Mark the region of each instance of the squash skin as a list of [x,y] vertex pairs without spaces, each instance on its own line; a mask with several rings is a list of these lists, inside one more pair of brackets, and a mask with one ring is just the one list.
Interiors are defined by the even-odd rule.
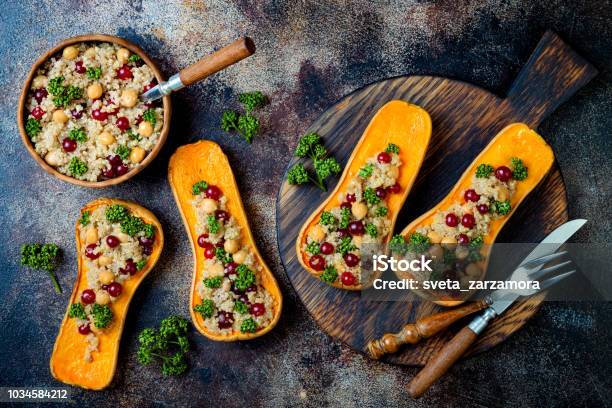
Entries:
[[[281,315],[283,298],[276,279],[264,261],[255,243],[239,192],[238,187],[227,157],[218,144],[208,140],[201,140],[195,143],[179,147],[169,160],[168,179],[175,199],[189,238],[194,257],[194,263],[190,297],[190,312],[195,328],[203,335],[212,340],[228,342],[252,339],[264,335],[274,328]],[[209,332],[204,325],[204,320],[201,315],[192,309],[201,302],[197,290],[197,283],[203,279],[203,263],[204,257],[203,250],[196,245],[197,235],[195,230],[196,220],[192,204],[192,185],[200,180],[204,180],[219,187],[228,199],[227,204],[229,212],[241,226],[244,236],[257,260],[263,269],[259,275],[261,284],[270,294],[274,301],[273,319],[268,326],[253,333],[242,333],[238,331],[230,335],[220,335]]]
[[[306,255],[302,249],[307,239],[308,232],[318,221],[322,212],[338,205],[337,198],[339,192],[345,191],[349,183],[357,174],[367,159],[384,150],[390,142],[400,146],[400,157],[402,161],[398,182],[402,188],[401,194],[391,194],[386,201],[392,215],[390,232],[383,244],[390,242],[398,215],[415,181],[426,154],[431,136],[432,124],[429,114],[423,109],[418,106],[399,100],[392,100],[380,108],[373,117],[354,149],[336,186],[325,201],[314,211],[304,224],[298,235],[296,242],[296,252],[298,260],[304,269],[317,278],[323,273],[314,270],[307,265],[304,259]],[[342,285],[339,279],[330,286],[346,290],[361,290],[371,286],[376,276],[372,276],[366,284],[347,286]]]
[[164,236],[161,224],[152,212],[136,203],[119,199],[101,198],[87,204],[81,209],[81,213],[92,210],[100,206],[117,204],[124,205],[134,214],[142,218],[146,223],[153,224],[156,228],[156,234],[152,252],[147,263],[143,269],[123,283],[123,290],[121,296],[113,305],[114,320],[111,326],[103,331],[98,335],[100,339],[99,351],[95,352],[92,363],[83,361],[84,351],[87,345],[84,336],[78,333],[75,319],[69,318],[68,313],[71,304],[78,302],[80,292],[88,287],[86,265],[80,254],[82,244],[78,228],[78,220],[75,228],[78,259],[78,273],[68,306],[55,343],[50,361],[50,369],[53,377],[64,383],[92,390],[100,390],[107,387],[113,379],[117,363],[120,341],[130,301],[142,281],[153,268],[159,259],[164,243]]
[[[445,198],[441,200],[438,204],[405,227],[400,234],[406,238],[420,226],[430,224],[438,210],[443,210],[455,202],[463,202],[463,193],[469,186],[479,164],[488,163],[496,167],[502,165],[508,166],[512,157],[519,157],[528,168],[529,174],[528,178],[517,182],[515,192],[511,200],[511,212],[506,216],[491,222],[489,235],[483,236],[486,251],[480,279],[484,278],[488,265],[491,247],[502,228],[512,216],[521,203],[545,178],[553,166],[555,159],[553,150],[540,135],[523,123],[514,123],[507,126],[498,133],[468,167]],[[451,307],[462,303],[466,300],[453,300],[452,298],[439,300],[434,302],[442,306]],[[418,291],[414,291],[418,294],[423,295]]]

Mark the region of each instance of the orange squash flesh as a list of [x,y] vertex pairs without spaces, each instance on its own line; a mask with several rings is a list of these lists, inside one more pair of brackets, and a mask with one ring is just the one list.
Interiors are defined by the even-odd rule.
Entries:
[[[462,203],[464,199],[464,193],[470,186],[478,165],[485,163],[489,164],[496,168],[502,165],[509,166],[512,157],[519,157],[528,169],[528,178],[516,182],[516,189],[510,201],[511,205],[510,214],[491,221],[489,234],[483,236],[484,242],[485,259],[481,263],[483,272],[481,278],[485,276],[491,248],[501,230],[524,199],[536,188],[549,172],[554,163],[554,154],[551,148],[542,137],[523,123],[514,123],[502,129],[468,167],[447,196],[434,207],[416,219],[402,230],[401,235],[407,238],[421,226],[432,224],[435,214],[439,211],[444,211],[456,202]],[[444,306],[454,306],[463,302],[463,300],[444,299],[434,302]]]
[[[339,205],[338,200],[338,194],[347,190],[349,184],[356,176],[368,158],[372,157],[385,150],[390,142],[400,147],[400,158],[402,163],[397,181],[401,187],[401,194],[390,194],[386,199],[387,205],[391,219],[391,232],[385,239],[383,243],[387,243],[391,238],[398,214],[417,176],[427,150],[431,135],[432,124],[429,114],[423,109],[415,105],[399,100],[393,100],[384,105],[374,116],[358,142],[350,157],[337,185],[327,198],[307,220],[299,233],[296,243],[296,251],[299,262],[313,276],[318,277],[323,273],[311,269],[307,263],[308,255],[303,251],[303,247],[307,240],[309,230],[317,224],[323,211],[327,211]],[[361,290],[371,285],[373,277],[368,282],[350,286],[343,286],[339,279],[331,286],[348,290]]]
[[[215,341],[232,341],[252,339],[263,335],[270,331],[277,323],[280,317],[282,306],[282,294],[274,276],[265,263],[256,246],[243,205],[235,178],[232,171],[227,157],[216,143],[205,139],[195,143],[179,147],[170,159],[168,174],[169,182],[186,229],[188,234],[194,256],[194,270],[192,280],[190,300],[190,311],[194,325],[201,334]],[[236,331],[229,335],[221,335],[213,333],[206,329],[203,317],[192,309],[202,302],[197,290],[197,283],[204,278],[204,251],[196,245],[197,239],[196,228],[196,214],[192,204],[193,197],[192,186],[201,179],[220,188],[227,201],[228,212],[234,217],[244,233],[242,240],[248,244],[257,261],[262,267],[262,271],[258,274],[260,283],[270,294],[274,300],[273,311],[273,318],[269,325],[253,333],[243,333]]]
[[80,238],[78,221],[76,227],[76,240],[78,259],[78,267],[77,278],[70,299],[66,313],[63,320],[55,343],[50,361],[50,369],[53,377],[64,383],[88,389],[99,390],[108,386],[112,381],[116,368],[120,341],[130,301],[142,281],[157,263],[163,247],[164,239],[161,224],[152,212],[135,203],[118,199],[101,198],[87,204],[80,212],[91,211],[100,206],[118,204],[125,206],[133,214],[143,219],[146,223],[154,225],[156,229],[153,250],[144,268],[122,283],[123,289],[119,298],[111,305],[114,315],[112,324],[98,334],[99,342],[99,350],[92,353],[93,361],[87,362],[83,358],[87,344],[85,336],[79,333],[75,319],[68,317],[68,310],[73,303],[78,303],[81,292],[88,288],[87,275],[88,270],[85,262],[80,255],[83,243]]

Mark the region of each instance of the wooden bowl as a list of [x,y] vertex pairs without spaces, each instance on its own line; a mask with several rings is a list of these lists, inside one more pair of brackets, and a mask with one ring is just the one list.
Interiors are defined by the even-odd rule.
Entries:
[[89,34],[69,38],[61,42],[41,56],[34,64],[24,84],[19,100],[17,115],[17,121],[22,140],[27,150],[39,165],[50,174],[62,180],[76,185],[95,188],[102,188],[119,184],[133,177],[145,168],[157,156],[166,140],[168,134],[171,114],[171,101],[169,96],[162,97],[164,114],[163,126],[157,143],[139,165],[122,176],[106,180],[94,182],[79,180],[61,173],[48,164],[44,160],[36,151],[25,130],[25,117],[24,113],[27,97],[31,83],[39,68],[53,56],[61,51],[67,46],[84,42],[105,42],[117,44],[128,49],[139,56],[150,67],[159,83],[164,82],[164,77],[160,70],[141,48],[126,40],[115,36],[100,34]]

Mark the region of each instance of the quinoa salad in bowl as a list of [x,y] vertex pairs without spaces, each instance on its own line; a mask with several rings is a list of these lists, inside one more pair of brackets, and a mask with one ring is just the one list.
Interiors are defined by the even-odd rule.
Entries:
[[74,42],[57,49],[33,70],[22,100],[21,117],[26,144],[30,144],[35,155],[42,159],[42,164],[61,174],[64,180],[86,182],[81,184],[101,183],[108,185],[135,169],[149,162],[148,158],[165,139],[166,113],[160,101],[145,103],[139,97],[158,83],[157,69],[144,61],[140,54],[129,48],[129,43],[122,44],[102,41],[87,41]]

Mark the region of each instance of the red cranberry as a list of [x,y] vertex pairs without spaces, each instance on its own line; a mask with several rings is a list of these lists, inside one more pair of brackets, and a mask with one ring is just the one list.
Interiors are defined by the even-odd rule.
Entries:
[[364,226],[362,222],[360,221],[353,221],[349,223],[348,228],[350,234],[353,235],[363,235],[364,231]]
[[347,265],[347,266],[352,267],[356,266],[359,264],[360,258],[356,255],[352,253],[346,253],[343,257],[344,260]]
[[83,109],[79,110],[78,110],[75,108],[70,111],[73,118],[76,120],[80,119],[82,116],[84,111]]
[[110,167],[112,168],[106,168],[102,170],[102,176],[110,179],[116,177],[115,171],[114,168]]
[[34,91],[34,95],[33,95],[36,101],[40,104],[44,98],[46,98],[48,95],[46,88],[42,87],[44,88],[39,88]]
[[347,272],[343,272],[340,276],[340,279],[343,285],[347,286],[351,286],[355,284],[356,280],[355,276],[350,272],[346,271]]
[[115,236],[114,235],[110,235],[106,237],[106,241],[107,245],[111,248],[113,248],[117,247],[120,243],[119,239]]
[[123,132],[129,129],[130,128],[130,124],[128,118],[126,117],[118,117],[116,121],[116,126]]
[[143,88],[143,92],[147,92],[148,91],[157,85],[157,83],[155,79],[154,79],[147,85]]
[[480,204],[477,207],[477,211],[478,209],[479,213],[484,214],[488,213],[489,209],[488,205],[486,204]]
[[480,195],[476,193],[477,192],[473,189],[469,189],[465,191],[464,195],[464,199],[467,201],[477,202],[480,198]]
[[215,210],[214,214],[216,219],[220,220],[224,222],[225,222],[229,221],[230,217],[229,213],[223,210],[217,209],[219,210]]
[[346,194],[346,201],[350,203],[356,202],[356,198],[355,194]]
[[138,125],[143,121],[143,119],[142,115],[138,115],[135,120],[135,124]]
[[151,255],[153,251],[153,247],[151,246],[147,246],[143,247],[143,254],[147,255]]
[[138,270],[137,267],[136,263],[131,259],[126,259],[126,263],[124,268],[120,268],[120,272],[123,274],[128,274],[132,275],[136,274]]
[[91,332],[89,324],[85,324],[78,327],[78,332],[83,335],[87,335]]
[[473,228],[475,225],[475,220],[474,215],[470,214],[471,213],[467,213],[463,215],[461,221],[462,225],[467,228]]
[[114,297],[118,297],[121,294],[122,290],[122,285],[117,282],[113,282],[108,285],[107,293],[108,292],[110,296]]
[[79,60],[75,62],[75,71],[80,74],[84,74],[85,73],[87,69],[85,67],[84,68],[83,61]]
[[254,316],[262,316],[266,311],[266,309],[263,303],[255,303],[251,305],[249,309],[250,313]]
[[385,188],[381,186],[382,187],[377,187],[375,190],[376,196],[381,199],[383,199],[386,197],[387,193]]
[[495,175],[497,179],[503,182],[505,182],[509,181],[512,177],[513,173],[512,172],[508,167],[504,166],[499,166],[495,171]]
[[85,256],[90,259],[93,260],[97,259],[102,254],[98,253],[94,253],[94,252],[97,248],[97,244],[96,243],[92,243],[92,244],[87,245],[85,251]]
[[129,168],[127,165],[123,164],[120,165],[113,168],[117,176],[121,176],[126,174],[129,170]]
[[453,213],[450,213],[446,215],[445,220],[446,225],[450,227],[455,227],[458,225],[459,221],[458,217]]
[[73,152],[77,147],[77,143],[74,139],[66,138],[62,140],[62,147],[65,152]]
[[458,235],[458,244],[463,245],[467,245],[470,241],[469,237],[466,234],[462,233]]
[[45,113],[45,112],[40,106],[36,106],[31,112],[31,114],[35,119],[40,120],[43,116]]
[[342,238],[346,237],[350,235],[348,229],[344,228],[341,228],[337,230],[337,234],[338,238]]
[[399,193],[401,191],[401,187],[399,183],[396,182],[394,185],[387,187],[387,191],[390,193],[395,194]]
[[107,113],[102,111],[99,109],[93,109],[91,113],[91,117],[95,120],[99,121],[103,121],[107,119],[108,115]]
[[331,243],[327,242],[323,242],[320,246],[320,251],[325,255],[329,255],[333,253],[334,251],[334,247]]
[[210,244],[212,243],[207,243],[207,244],[204,248],[204,255],[207,259],[211,259],[215,257],[216,250],[215,249],[214,245]]
[[123,164],[121,157],[118,155],[114,155],[110,156],[107,156],[107,161],[113,166],[117,166]]
[[250,286],[246,289],[246,292],[257,292],[257,286],[254,284]]
[[122,67],[117,70],[117,76],[119,79],[126,80],[133,78],[132,72],[131,71],[128,65],[123,65]]
[[218,248],[223,248],[224,246],[225,240],[223,239],[220,240],[214,245]]
[[149,247],[153,245],[155,241],[155,236],[153,236],[150,238],[143,236],[142,236],[138,238],[140,245],[145,247]]
[[378,154],[377,159],[379,163],[390,163],[391,161],[391,157],[389,154],[385,152],[382,152]]
[[246,305],[250,305],[251,304],[248,298],[248,295],[244,294],[239,295],[238,299]]
[[209,234],[205,233],[199,236],[197,240],[198,246],[202,247],[200,248],[205,248],[208,243],[207,240],[209,238]]
[[209,185],[205,193],[207,198],[210,198],[214,200],[218,200],[222,195],[222,193],[219,187],[213,185]]
[[91,304],[95,302],[95,298],[96,298],[95,292],[91,289],[86,289],[82,292],[81,297],[81,299],[82,303],[87,304]]
[[352,208],[352,204],[349,202],[343,202],[340,206],[341,209],[350,209]]
[[233,327],[234,319],[233,313],[224,311],[220,311],[217,315],[218,327],[221,329],[225,329]]
[[236,274],[236,269],[238,266],[238,264],[234,262],[229,262],[229,263],[225,265],[224,271],[224,275],[227,277],[230,275]]
[[319,255],[315,255],[310,258],[309,263],[310,267],[316,271],[321,271],[325,269],[326,263],[323,257]]
[[[107,290],[108,288],[108,284],[104,284],[102,286],[101,284],[101,288],[104,290]],[[122,270],[120,267],[120,271]]]

